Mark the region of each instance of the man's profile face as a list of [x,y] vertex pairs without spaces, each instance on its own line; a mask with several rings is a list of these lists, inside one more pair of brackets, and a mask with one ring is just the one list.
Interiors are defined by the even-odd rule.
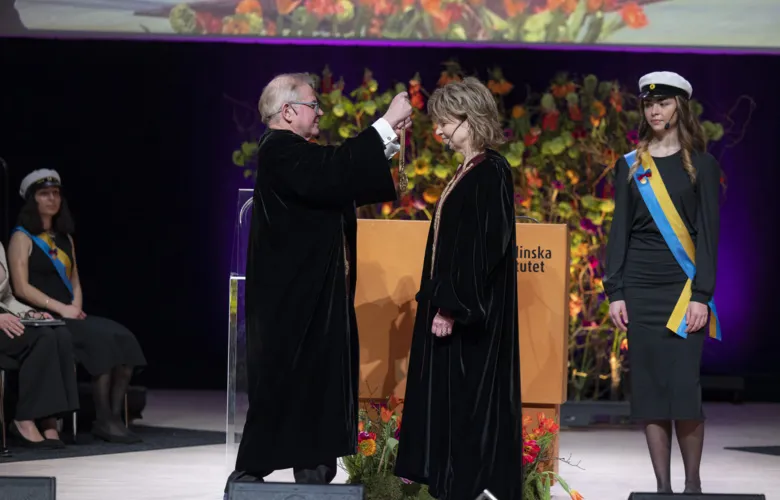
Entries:
[[316,95],[312,87],[306,86],[300,90],[298,101],[305,104],[290,104],[291,109],[289,114],[292,130],[307,140],[319,134],[318,122],[323,113],[318,104]]

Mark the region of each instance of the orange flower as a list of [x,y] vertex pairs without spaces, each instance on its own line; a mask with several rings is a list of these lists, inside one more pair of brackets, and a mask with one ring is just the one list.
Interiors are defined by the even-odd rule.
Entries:
[[595,101],[592,105],[592,115],[596,117],[597,118],[601,118],[605,116],[606,112],[606,108],[604,104],[600,101]]
[[522,117],[526,114],[526,111],[524,107],[519,105],[515,105],[512,110],[512,117],[516,119],[518,119]]
[[569,105],[568,109],[570,118],[574,121],[581,121],[583,118],[581,110],[579,106],[577,105]]
[[394,393],[389,399],[388,405],[391,409],[395,409],[396,408],[401,404],[403,403],[403,399],[402,398],[398,398]]
[[589,12],[592,13],[597,11],[601,8],[603,4],[603,0],[588,0],[587,3],[587,7]]
[[302,0],[276,0],[276,5],[278,13],[282,15],[288,15],[297,8],[300,4]]
[[584,498],[579,492],[575,490],[571,490],[571,499],[574,500],[584,500]]
[[237,14],[248,14],[253,13],[262,16],[263,12],[261,4],[256,0],[241,0],[236,7],[235,12]]
[[489,80],[487,87],[495,94],[498,95],[505,95],[509,93],[513,89],[513,85],[509,82],[502,78],[500,81],[493,80]]
[[393,411],[385,407],[381,407],[381,419],[383,423],[387,423],[391,420],[393,415]]
[[562,10],[567,14],[572,14],[575,10],[577,6],[579,0],[565,0],[562,6]]
[[582,299],[576,294],[572,293],[570,296],[569,309],[570,307],[570,316],[577,316],[582,310]]
[[620,346],[620,350],[623,351],[627,351],[628,349],[628,341],[625,337],[621,342]]
[[358,432],[363,432],[364,430],[364,424],[361,420],[358,424]]
[[558,85],[556,84],[551,86],[551,90],[554,97],[558,98],[562,98],[571,93],[576,92],[576,86],[572,81],[564,85]]
[[543,186],[543,182],[541,178],[535,170],[528,170],[525,172],[527,183],[530,188],[540,188]]
[[515,0],[503,0],[504,7],[509,18],[522,14],[526,10],[527,6],[527,2],[523,1]]
[[610,96],[610,103],[615,109],[618,113],[622,112],[622,97],[620,93],[617,89],[612,89]]
[[367,457],[373,456],[376,452],[376,441],[372,439],[367,439],[361,442],[360,442],[358,446],[359,452],[363,455]]
[[547,0],[546,8],[549,10],[555,10],[564,5],[565,0]]
[[647,18],[641,6],[634,2],[632,2],[625,5],[620,11],[620,13],[626,25],[632,28],[637,29],[647,26],[648,22]]
[[423,199],[426,203],[431,204],[435,204],[438,200],[440,196],[440,192],[434,188],[429,188],[424,191],[423,195]]

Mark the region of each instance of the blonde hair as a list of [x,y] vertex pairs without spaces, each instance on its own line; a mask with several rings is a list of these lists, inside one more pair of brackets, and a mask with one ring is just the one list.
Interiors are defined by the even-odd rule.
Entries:
[[428,102],[428,112],[432,120],[438,124],[454,121],[459,122],[467,120],[469,124],[469,137],[472,147],[477,149],[488,148],[496,148],[506,141],[500,121],[497,103],[492,94],[479,80],[473,77],[468,77],[460,81],[451,82],[433,92]]
[[[681,150],[683,166],[692,183],[696,183],[696,172],[693,166],[691,153],[695,152],[702,153],[706,151],[707,138],[697,116],[693,111],[689,100],[679,96],[675,96],[677,107],[677,129]],[[629,167],[628,181],[630,182],[639,166],[642,155],[648,151],[649,144],[653,137],[653,131],[644,114],[645,101],[640,101],[642,117],[638,131],[639,139],[635,163]]]
[[315,84],[314,78],[309,73],[290,73],[279,75],[269,82],[263,90],[258,105],[258,109],[260,113],[262,122],[266,124],[278,119],[278,114],[285,103],[300,100],[300,90],[304,87],[309,86],[314,88]]

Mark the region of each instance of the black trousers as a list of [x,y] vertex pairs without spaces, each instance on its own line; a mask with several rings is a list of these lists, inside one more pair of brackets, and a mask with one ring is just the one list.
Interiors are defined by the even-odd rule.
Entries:
[[[312,465],[307,467],[293,467],[295,483],[302,484],[330,484],[336,475],[337,469],[337,461],[334,457],[334,459],[325,464]],[[253,472],[235,471],[229,476],[224,492],[227,493],[228,489],[228,485],[232,482],[265,482],[263,478],[275,471],[257,471]]]
[[15,414],[15,420],[36,420],[59,415],[77,410],[79,396],[75,368],[75,363],[70,332],[65,327],[27,327],[21,336],[12,338],[0,330],[0,367],[9,368],[8,363],[4,363],[3,358],[18,363],[18,398]]

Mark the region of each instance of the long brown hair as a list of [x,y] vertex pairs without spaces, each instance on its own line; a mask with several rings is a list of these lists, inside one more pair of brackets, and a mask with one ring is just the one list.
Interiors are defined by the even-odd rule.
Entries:
[[[683,165],[692,183],[696,183],[696,172],[693,166],[691,156],[693,152],[702,153],[706,151],[707,139],[703,128],[692,108],[691,103],[688,99],[680,96],[675,96],[677,107],[676,111],[678,136],[681,147]],[[637,146],[637,153],[635,163],[630,166],[628,179],[629,183],[639,166],[642,155],[648,151],[649,144],[653,137],[653,131],[644,114],[644,108],[646,101],[642,100],[640,104],[642,116],[638,130],[639,142]],[[662,100],[666,98],[655,98],[652,100]]]

